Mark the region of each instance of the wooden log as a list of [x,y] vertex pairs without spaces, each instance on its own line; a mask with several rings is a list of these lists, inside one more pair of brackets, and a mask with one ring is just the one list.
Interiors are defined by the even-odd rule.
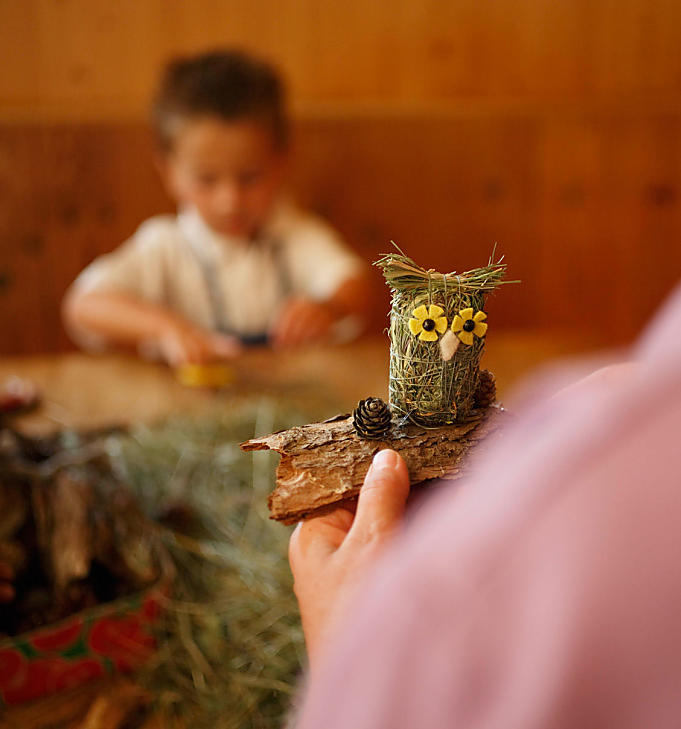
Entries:
[[62,594],[70,583],[84,579],[89,573],[93,552],[93,532],[89,517],[94,494],[92,485],[73,473],[63,470],[58,473],[52,483],[42,483],[34,484],[32,489],[34,513],[39,546],[42,550],[46,564],[47,572],[54,585],[56,594]]
[[475,411],[465,423],[429,429],[414,425],[394,426],[389,436],[382,440],[366,440],[355,435],[351,416],[343,416],[324,422],[305,425],[247,441],[240,446],[245,451],[274,450],[282,456],[276,472],[276,487],[268,499],[272,519],[288,524],[322,513],[335,505],[357,496],[374,455],[381,449],[390,448],[399,452],[406,462],[412,485],[431,479],[458,479],[465,471],[469,454],[510,416],[499,405]]
[[140,722],[132,722],[132,718],[139,718],[141,722],[144,717],[140,714],[146,714],[150,698],[142,688],[131,682],[122,680],[113,684],[107,692],[101,694],[94,700],[82,722],[76,725],[75,729],[121,729],[132,724],[139,725]]
[[63,692],[52,694],[31,702],[11,707],[4,707],[0,713],[0,729],[80,729],[83,719],[92,703],[99,695],[112,693],[121,680],[118,676],[88,682]]

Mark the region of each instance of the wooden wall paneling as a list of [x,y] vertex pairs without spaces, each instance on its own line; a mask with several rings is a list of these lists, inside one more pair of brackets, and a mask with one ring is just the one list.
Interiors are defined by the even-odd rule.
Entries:
[[325,104],[355,106],[379,101],[407,108],[416,104],[487,100],[498,102],[649,98],[651,94],[662,100],[677,88],[681,70],[681,5],[675,0],[555,0],[517,0],[513,3],[427,0],[394,0],[390,4],[357,0],[205,0],[189,3],[179,0],[122,0],[113,4],[107,0],[0,0],[0,60],[13,72],[0,75],[0,113],[37,114],[70,120],[142,118],[161,64],[171,56],[225,44],[244,46],[271,57],[288,73],[295,103],[313,109]]
[[[548,123],[545,134],[543,200],[541,208],[543,273],[540,284],[541,300],[546,311],[559,321],[565,321],[585,303],[607,327],[606,337],[622,340],[631,338],[681,275],[681,260],[677,247],[670,243],[679,235],[681,224],[678,200],[679,176],[679,118],[625,115],[616,117],[583,116],[569,123]],[[562,267],[563,275],[558,277],[550,271],[555,266]]]
[[[42,112],[53,118],[78,119],[83,112],[103,118],[101,114],[119,116],[121,108],[138,112],[142,109],[158,70],[158,59],[148,52],[154,48],[155,20],[163,14],[159,2],[133,2],[109,3],[96,0],[91,3],[74,0],[30,0],[20,3],[4,0],[0,4],[0,26],[8,29],[3,35],[3,60],[12,67],[12,74],[4,74],[0,86],[1,97],[7,105]],[[12,38],[10,28],[21,29],[19,36]],[[4,46],[5,34],[9,45]]]
[[[112,250],[129,237],[143,220],[154,214],[165,212],[172,208],[162,190],[153,162],[150,135],[142,127],[126,125],[82,125],[75,127],[59,126],[51,131],[49,148],[50,174],[52,178],[52,223],[50,231],[50,269],[53,273],[50,281],[52,301],[60,301],[68,287],[78,273],[97,256]],[[59,345],[64,346],[66,341],[62,332]]]
[[604,303],[610,319],[617,318],[611,326],[619,331],[622,337],[631,336],[636,330],[640,322],[640,305],[639,296],[643,295],[640,273],[640,260],[644,251],[640,237],[642,218],[644,214],[643,191],[645,184],[641,177],[641,146],[647,135],[646,129],[651,124],[629,117],[608,120],[607,128],[602,129],[602,146],[606,158],[608,202],[611,213],[605,227],[599,231],[601,238],[599,242],[602,259],[603,269],[611,272],[608,278],[602,277],[607,283],[604,293]]
[[588,25],[583,48],[585,59],[588,63],[590,80],[586,91],[590,97],[601,97],[615,94],[648,96],[668,92],[676,87],[681,73],[681,57],[677,51],[681,37],[681,5],[675,0],[657,0],[651,3],[644,0],[599,0],[592,2],[588,2]]
[[679,204],[681,177],[681,159],[679,139],[681,124],[678,118],[661,117],[642,121],[638,119],[626,119],[616,124],[616,131],[609,138],[612,158],[617,160],[618,179],[621,191],[621,207],[627,223],[619,248],[626,242],[627,250],[623,252],[630,264],[630,269],[618,284],[621,312],[628,306],[632,327],[643,327],[667,293],[681,280],[681,252],[677,243],[681,229],[681,208]]
[[[506,287],[500,295],[489,300],[488,307],[492,320],[507,326],[525,326],[527,313],[534,308],[536,284],[527,286],[527,282],[536,282],[538,274],[537,265],[538,245],[536,206],[538,169],[537,144],[538,126],[536,120],[527,115],[463,120],[455,129],[456,137],[449,137],[449,144],[461,149],[450,163],[445,136],[442,150],[445,163],[451,165],[453,174],[460,178],[460,187],[450,193],[457,210],[457,220],[451,221],[450,235],[458,242],[457,249],[441,265],[455,266],[459,270],[477,266],[486,261],[496,243],[498,255],[504,255],[509,267],[509,279],[521,279],[525,284]],[[468,228],[467,239],[459,234],[459,228]]]
[[131,234],[142,220],[155,212],[162,212],[170,208],[152,165],[149,134],[139,127],[95,126],[90,125],[24,126],[0,126],[0,330],[3,334],[0,352],[35,352],[63,348],[69,345],[60,325],[59,306],[65,290],[75,277],[94,257],[115,247]]
[[640,210],[640,195],[635,193],[638,183],[629,179],[624,160],[639,152],[622,146],[622,139],[630,135],[629,129],[636,121],[630,118],[614,117],[599,122],[600,147],[603,164],[603,184],[602,206],[594,226],[593,245],[599,265],[597,269],[601,283],[601,309],[610,334],[620,341],[629,341],[636,335],[635,286],[638,279],[638,259],[641,253],[641,242],[638,237],[636,221]]
[[[90,258],[93,251],[108,246],[106,239],[100,241],[97,237],[101,224],[101,216],[112,203],[113,193],[111,170],[112,158],[106,146],[101,144],[101,134],[82,126],[69,127],[59,126],[51,130],[48,163],[48,169],[53,181],[51,202],[52,222],[50,233],[49,269],[52,273],[48,282],[52,301],[59,302],[76,274]],[[65,342],[59,327],[61,346]]]
[[[40,80],[43,69],[43,59],[37,30],[36,15],[39,9],[34,2],[18,3],[11,0],[0,0],[0,59],[5,70],[0,76],[0,109],[19,108],[33,111],[44,105],[45,101]],[[6,71],[11,68],[11,73]]]
[[38,346],[53,347],[45,332],[43,302],[50,297],[43,293],[43,283],[45,278],[44,259],[49,243],[47,239],[49,182],[43,164],[46,143],[44,129],[26,128],[10,131],[0,128],[0,334],[0,352],[34,352]]
[[646,187],[645,198],[650,215],[643,241],[654,241],[653,256],[646,255],[644,269],[650,273],[648,279],[651,304],[656,305],[655,296],[660,301],[675,287],[681,283],[681,248],[679,241],[681,234],[681,120],[677,117],[663,117],[656,124],[655,148],[652,152],[653,157],[661,167],[655,180]]
[[[296,157],[296,186],[303,194],[304,202],[326,215],[368,261],[389,249],[391,238],[418,261],[436,268],[464,270],[486,261],[496,241],[510,264],[511,276],[533,281],[537,238],[532,210],[537,172],[535,123],[522,119],[486,120],[418,119],[346,121],[340,124],[326,121],[305,123],[300,132],[301,139]],[[499,320],[507,325],[516,319],[515,312],[530,304],[531,296],[526,288],[512,287],[503,296]]]
[[602,237],[602,220],[608,217],[607,193],[604,187],[604,167],[599,126],[590,118],[579,117],[568,120],[545,119],[542,137],[542,172],[540,204],[536,212],[541,222],[540,263],[536,286],[539,317],[544,326],[555,324],[572,327],[577,333],[585,327],[592,330],[598,326],[595,319],[585,324],[585,311],[598,311],[598,318],[611,327],[616,316],[607,300],[610,291],[608,262],[612,254],[612,245],[608,237]]
[[108,125],[103,142],[107,147],[112,158],[113,195],[111,201],[110,220],[106,230],[111,233],[108,239],[113,248],[131,235],[141,222],[152,215],[173,212],[176,207],[164,190],[160,175],[155,165],[156,151],[151,132],[145,125],[127,123],[123,125]]
[[[306,119],[297,126],[298,146],[294,157],[293,188],[304,203],[328,217],[366,260],[374,260],[394,239],[419,261],[435,267],[464,269],[485,260],[495,240],[506,255],[512,277],[524,280],[491,302],[491,315],[498,326],[596,328],[605,323],[608,339],[631,337],[680,275],[681,255],[676,244],[681,227],[679,118],[645,114],[618,118],[578,115],[572,118],[524,115],[503,117]],[[9,272],[14,284],[0,290],[0,352],[43,351],[67,346],[59,327],[59,302],[68,284],[93,257],[116,247],[152,214],[172,210],[152,164],[153,147],[147,129],[133,124],[0,126],[0,269]],[[384,326],[388,292],[376,270],[375,330]],[[579,307],[598,312],[594,319],[586,321]]]

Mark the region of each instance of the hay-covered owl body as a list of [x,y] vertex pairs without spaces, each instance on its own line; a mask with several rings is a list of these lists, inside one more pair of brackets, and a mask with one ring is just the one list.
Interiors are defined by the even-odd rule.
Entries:
[[506,266],[500,262],[459,274],[454,272],[445,274],[422,268],[404,254],[388,254],[375,262],[382,270],[392,294],[390,317],[390,364],[389,385],[390,405],[394,413],[421,425],[434,427],[461,422],[472,410],[479,377],[479,364],[484,348],[488,325],[485,310],[486,297],[502,283]]

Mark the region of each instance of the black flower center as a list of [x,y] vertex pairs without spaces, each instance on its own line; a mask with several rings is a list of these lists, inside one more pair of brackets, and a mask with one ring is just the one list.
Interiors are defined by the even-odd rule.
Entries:
[[468,319],[463,325],[463,330],[467,332],[471,332],[475,329],[476,323],[473,319]]
[[436,325],[434,320],[429,318],[423,321],[422,328],[426,331],[431,331],[436,328],[435,327]]

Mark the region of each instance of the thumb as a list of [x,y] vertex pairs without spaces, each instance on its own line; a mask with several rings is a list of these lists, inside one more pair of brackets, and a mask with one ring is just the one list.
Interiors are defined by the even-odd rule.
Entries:
[[399,524],[404,513],[410,485],[407,467],[404,461],[396,451],[385,449],[377,453],[367,474],[360,492],[355,518],[348,536],[353,539],[368,541],[376,537],[388,536]]

